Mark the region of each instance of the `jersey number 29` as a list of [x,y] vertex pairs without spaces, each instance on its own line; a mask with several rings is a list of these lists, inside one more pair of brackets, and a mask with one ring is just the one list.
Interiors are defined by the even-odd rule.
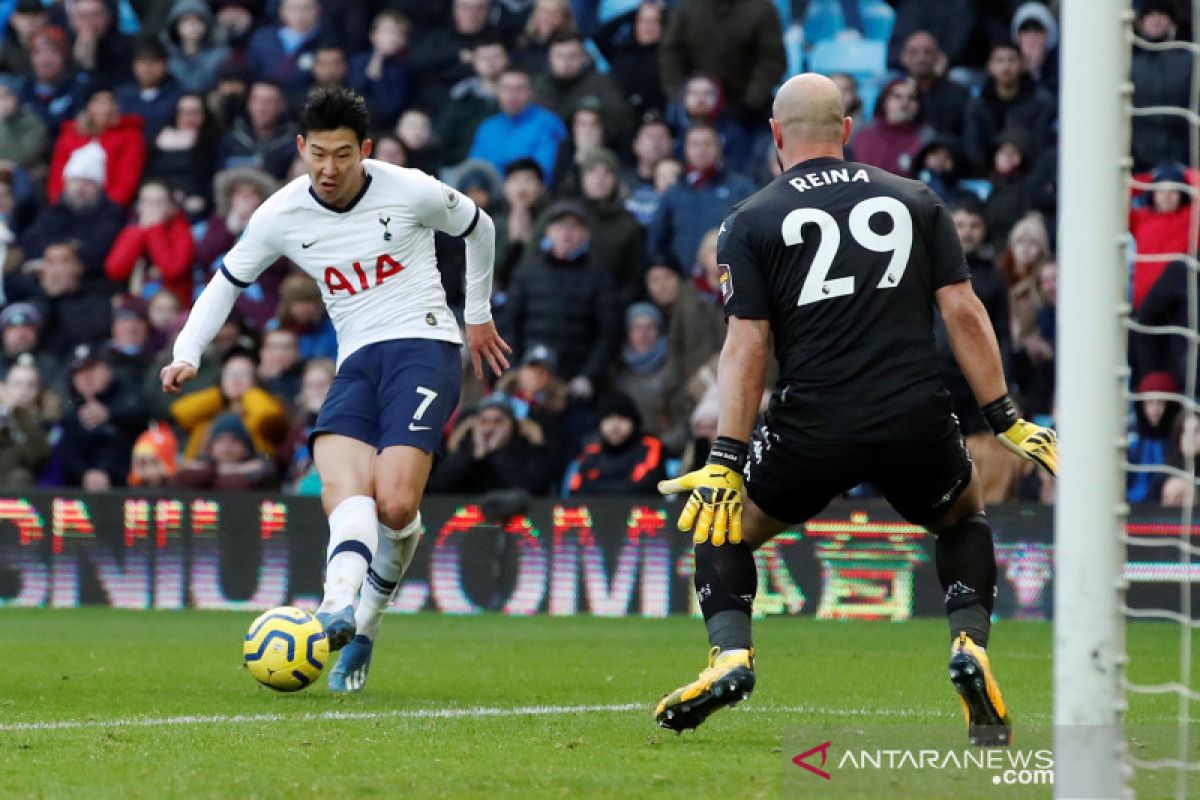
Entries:
[[[849,215],[849,232],[859,244],[871,251],[892,254],[889,264],[876,287],[880,289],[893,288],[898,285],[907,267],[912,246],[913,230],[911,214],[903,203],[893,197],[879,196],[864,200],[854,206]],[[828,274],[840,246],[841,234],[837,220],[827,212],[816,208],[807,207],[791,211],[782,222],[782,235],[785,245],[791,246],[803,243],[802,229],[807,224],[816,224],[820,230],[820,242],[814,259],[801,289],[797,305],[802,306],[821,301],[852,294],[855,288],[853,275],[828,280]],[[886,234],[876,234],[870,226],[871,217],[880,213],[888,214],[892,221],[892,229]]]

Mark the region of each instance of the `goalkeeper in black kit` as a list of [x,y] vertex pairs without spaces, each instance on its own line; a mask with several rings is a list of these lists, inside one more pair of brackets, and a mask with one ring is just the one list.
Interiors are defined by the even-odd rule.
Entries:
[[[679,520],[680,530],[692,530],[696,554],[695,584],[711,646],[709,665],[696,680],[665,696],[654,711],[659,726],[678,731],[696,727],[715,711],[747,697],[755,685],[751,614],[758,579],[752,551],[777,534],[816,515],[834,498],[861,482],[872,482],[901,516],[936,535],[936,569],[943,589],[951,633],[950,678],[961,699],[972,744],[1007,745],[1012,724],[986,655],[997,574],[991,529],[984,514],[979,483],[940,376],[933,332],[935,307],[945,320],[954,354],[994,433],[1008,449],[1054,473],[1058,470],[1055,432],[1020,419],[1009,397],[994,332],[973,288],[949,211],[927,186],[842,157],[851,129],[836,85],[820,75],[803,74],[786,81],[775,98],[771,128],[784,173],[737,207],[722,225],[718,248],[727,334],[719,365],[720,420],[717,439],[705,467],[659,485],[661,493],[691,492]],[[781,375],[764,416],[756,422],[771,334]]]

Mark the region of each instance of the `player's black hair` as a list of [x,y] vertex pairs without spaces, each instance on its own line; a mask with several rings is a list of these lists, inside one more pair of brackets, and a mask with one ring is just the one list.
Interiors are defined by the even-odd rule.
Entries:
[[364,98],[349,88],[338,86],[324,86],[313,89],[307,96],[305,105],[299,117],[300,134],[307,138],[312,131],[329,131],[344,127],[353,130],[360,145],[367,137],[370,127],[370,117]]

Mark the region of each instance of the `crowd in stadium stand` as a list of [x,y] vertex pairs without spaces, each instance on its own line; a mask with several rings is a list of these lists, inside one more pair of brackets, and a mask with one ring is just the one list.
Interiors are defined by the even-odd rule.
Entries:
[[[471,197],[497,221],[494,314],[514,353],[512,370],[481,383],[470,377],[429,490],[476,494],[515,489],[534,495],[652,494],[657,479],[703,461],[717,424],[715,372],[725,327],[717,289],[716,230],[733,205],[779,174],[766,123],[774,88],[790,74],[811,69],[834,77],[856,126],[847,156],[926,182],[950,206],[977,291],[991,316],[1013,390],[1028,418],[1051,425],[1054,417],[1059,34],[1053,3],[981,0],[151,0],[0,0],[0,330],[0,486],[134,486],[319,489],[306,438],[334,375],[337,342],[316,285],[282,258],[244,293],[181,398],[164,396],[156,378],[188,309],[266,196],[305,170],[295,148],[296,114],[313,85],[346,84],[366,96],[373,118],[374,157],[433,174]],[[1139,322],[1187,325],[1188,268],[1166,257],[1195,241],[1188,193],[1149,186],[1131,196],[1131,301]],[[1053,499],[1051,481],[1005,453],[988,431],[938,325],[946,382],[990,502]],[[1132,157],[1139,180],[1196,184],[1185,119],[1162,115],[1135,119]],[[1197,444],[1195,417],[1173,401],[1138,402],[1131,459],[1181,465]],[[1187,50],[1137,50],[1133,57],[1134,104],[1187,106],[1194,58]],[[1186,343],[1177,337],[1136,337],[1131,343],[1134,389],[1173,393],[1189,383]],[[1188,2],[1138,0],[1135,26],[1153,43],[1191,36]],[[462,314],[464,245],[438,233],[437,252],[449,303]],[[1191,495],[1186,482],[1139,474],[1129,484],[1131,501],[1183,504]]]

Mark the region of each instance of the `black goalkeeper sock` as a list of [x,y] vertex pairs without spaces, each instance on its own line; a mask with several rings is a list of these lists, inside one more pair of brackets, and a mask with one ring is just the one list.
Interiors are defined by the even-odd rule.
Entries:
[[751,647],[751,615],[757,587],[757,572],[752,549],[743,542],[735,545],[727,543],[718,547],[706,542],[695,546],[696,565],[694,582],[711,644],[724,650],[735,649],[747,649]]
[[952,639],[964,630],[979,647],[986,648],[990,631],[997,576],[997,570],[991,529],[984,513],[977,513],[956,524],[937,533],[936,562],[938,577],[944,592]]

